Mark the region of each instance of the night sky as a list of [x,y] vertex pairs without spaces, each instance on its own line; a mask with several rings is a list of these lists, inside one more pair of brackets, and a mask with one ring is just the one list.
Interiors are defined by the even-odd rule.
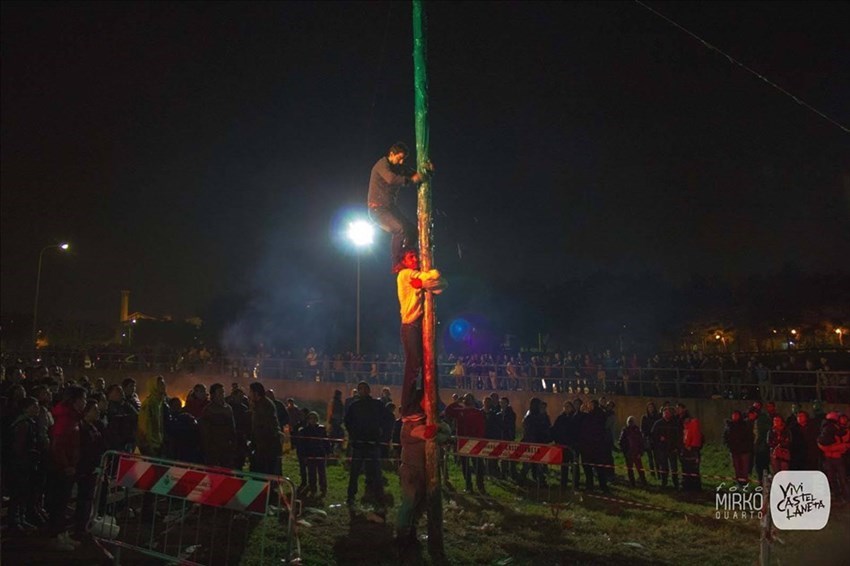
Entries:
[[[353,313],[355,257],[337,236],[351,212],[363,211],[370,168],[396,139],[414,146],[411,9],[408,2],[376,3],[91,4],[2,3],[2,312],[31,312],[38,250],[63,239],[73,243],[73,255],[45,252],[40,309],[44,316],[116,321],[121,288],[131,289],[131,310],[184,317],[199,314],[221,296],[247,296],[255,309],[279,312],[324,303],[329,313]],[[431,129],[437,263],[451,281],[477,281],[483,288],[507,288],[518,282],[579,279],[595,273],[645,274],[673,283],[704,273],[730,281],[795,265],[806,273],[846,269],[850,242],[850,135],[635,3],[506,3],[428,2]],[[850,7],[844,2],[649,2],[658,10],[837,121],[850,126]],[[384,233],[363,259],[364,306],[376,320],[396,313],[387,237]],[[408,189],[401,203],[414,215],[414,194]]]

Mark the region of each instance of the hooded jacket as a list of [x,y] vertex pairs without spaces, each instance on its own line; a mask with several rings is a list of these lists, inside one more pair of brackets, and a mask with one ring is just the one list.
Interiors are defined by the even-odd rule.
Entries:
[[137,442],[143,454],[154,455],[160,455],[164,441],[164,412],[165,386],[158,383],[157,377],[152,377],[147,381],[148,396],[142,403],[138,417]]

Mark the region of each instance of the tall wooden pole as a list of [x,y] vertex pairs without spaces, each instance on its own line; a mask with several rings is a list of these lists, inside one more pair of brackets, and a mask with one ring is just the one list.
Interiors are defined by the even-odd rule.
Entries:
[[[413,7],[415,116],[417,171],[425,178],[418,188],[417,209],[421,269],[426,270],[432,269],[433,263],[431,234],[432,220],[430,179],[427,174],[426,165],[429,161],[429,140],[426,19],[421,0],[413,0]],[[434,440],[428,440],[426,445],[427,508],[428,524],[428,550],[433,559],[444,556],[442,521],[442,503],[439,458],[439,448]],[[422,334],[423,338],[423,381],[425,410],[428,424],[438,424],[438,388],[436,367],[435,342],[436,322],[433,293],[425,293]]]

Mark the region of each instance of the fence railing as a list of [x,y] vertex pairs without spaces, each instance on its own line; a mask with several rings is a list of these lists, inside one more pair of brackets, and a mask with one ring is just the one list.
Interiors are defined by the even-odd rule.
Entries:
[[[750,370],[719,368],[667,368],[663,367],[617,368],[550,366],[525,363],[515,364],[474,365],[459,371],[453,362],[437,362],[440,387],[444,389],[506,391],[513,390],[573,393],[684,397],[760,398],[764,400],[850,402],[850,371],[769,370],[765,368]],[[67,367],[124,371],[177,372],[224,376],[236,381],[249,379],[330,382],[351,385],[363,380],[377,386],[402,384],[403,361],[348,361],[323,359],[309,360],[250,356],[219,358],[206,360],[138,353],[102,353],[94,355],[56,353],[46,354]]]

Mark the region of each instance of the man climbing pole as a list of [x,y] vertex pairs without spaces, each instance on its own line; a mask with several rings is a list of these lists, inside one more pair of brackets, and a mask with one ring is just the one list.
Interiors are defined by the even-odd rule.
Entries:
[[[415,247],[417,239],[417,230],[415,225],[402,214],[397,204],[398,192],[402,186],[420,184],[425,176],[406,167],[404,163],[409,154],[408,146],[401,142],[397,142],[389,148],[387,155],[380,158],[372,168],[369,185],[368,200],[369,216],[379,227],[392,235],[391,248],[391,260],[394,267],[400,259],[403,249]],[[433,171],[433,165],[426,163],[425,169],[428,173]]]
[[447,282],[441,276],[438,270],[419,271],[419,258],[416,250],[406,249],[395,269],[397,273],[397,288],[401,319],[401,337],[404,353],[404,370],[401,403],[402,418],[404,422],[412,417],[420,418],[425,416],[421,403],[422,395],[417,395],[420,371],[424,377],[423,354],[422,321],[424,300],[426,291],[439,295],[447,286]]

